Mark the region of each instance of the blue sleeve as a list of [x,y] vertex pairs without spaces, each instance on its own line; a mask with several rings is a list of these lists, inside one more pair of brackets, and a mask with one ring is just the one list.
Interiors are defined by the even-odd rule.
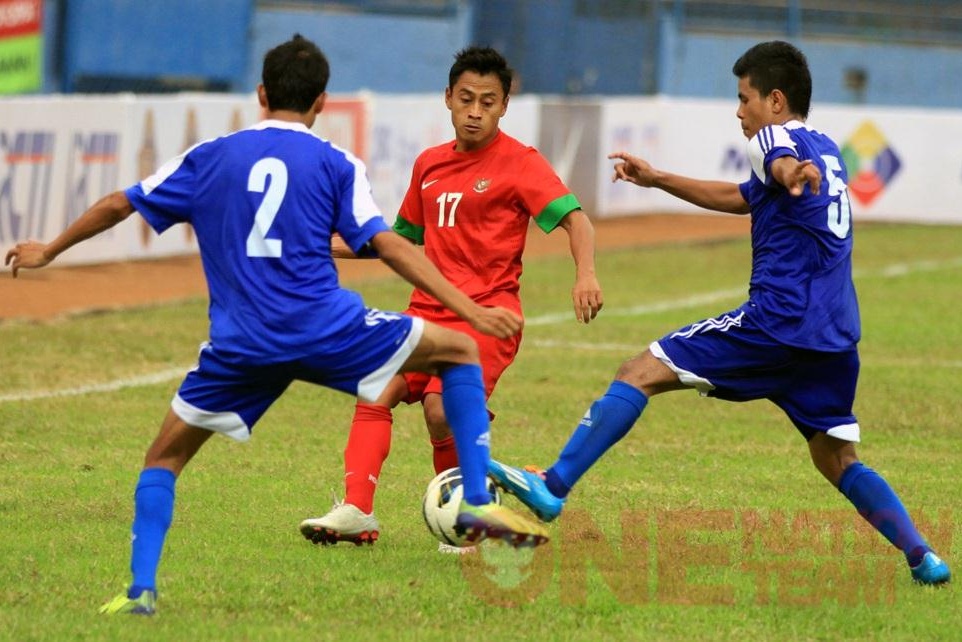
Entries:
[[377,234],[386,231],[391,231],[390,228],[382,218],[378,218],[369,220],[363,227],[361,235],[367,238],[360,247],[356,248],[351,247],[357,256],[363,258],[375,258],[379,255],[369,243],[372,238]]
[[373,253],[367,245],[374,235],[390,229],[373,199],[371,187],[366,175],[366,169],[362,161],[346,154],[346,163],[339,182],[339,208],[335,228],[354,253],[360,256],[369,256]]
[[193,163],[189,162],[185,153],[162,165],[157,172],[125,190],[125,194],[133,206],[158,234],[175,224],[190,221],[191,209],[194,186]]
[[798,158],[796,144],[786,129],[779,125],[772,125],[762,128],[748,143],[748,154],[754,175],[765,185],[771,185],[773,180],[769,172],[770,165],[775,160],[783,156],[791,156]]

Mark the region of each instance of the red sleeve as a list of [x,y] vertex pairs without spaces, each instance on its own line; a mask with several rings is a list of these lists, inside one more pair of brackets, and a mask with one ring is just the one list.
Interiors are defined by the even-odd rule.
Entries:
[[548,162],[535,148],[528,147],[522,161],[521,170],[518,174],[518,195],[525,208],[533,218],[538,218],[550,204],[571,193],[569,189],[562,181]]

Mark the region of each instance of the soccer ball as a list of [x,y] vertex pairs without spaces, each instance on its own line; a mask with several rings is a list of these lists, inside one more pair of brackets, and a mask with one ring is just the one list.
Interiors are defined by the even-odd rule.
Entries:
[[[463,489],[461,472],[459,466],[444,471],[437,475],[428,485],[422,501],[422,511],[425,522],[429,530],[440,542],[458,547],[471,546],[464,535],[458,535],[454,529],[461,501],[463,497]],[[501,494],[491,478],[487,478],[487,488],[494,502],[501,504]]]

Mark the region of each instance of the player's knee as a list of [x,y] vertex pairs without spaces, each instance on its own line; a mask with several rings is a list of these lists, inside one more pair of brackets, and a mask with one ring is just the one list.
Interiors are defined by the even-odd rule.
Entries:
[[414,354],[405,365],[403,371],[418,371],[436,374],[450,366],[464,364],[479,364],[480,360],[478,347],[473,338],[463,333],[431,323],[425,323],[425,330],[421,340]]
[[642,370],[640,359],[641,355],[637,355],[622,362],[619,366],[616,372],[616,378],[620,380],[633,383],[641,378]]
[[425,405],[424,410],[424,416],[426,425],[431,439],[436,440],[440,440],[445,438],[451,434],[442,405],[439,403],[434,405]]
[[827,444],[835,447],[827,447],[823,442],[835,440],[820,433],[812,440],[818,442],[810,450],[812,461],[817,470],[831,483],[837,487],[844,472],[847,468],[858,461],[853,444],[846,442],[840,446],[836,444]]
[[435,325],[432,329],[436,338],[437,352],[441,358],[447,357],[453,362],[476,362],[480,358],[477,344],[471,336],[463,332]]
[[480,353],[476,341],[471,337],[465,333],[452,331],[451,345],[452,361],[456,363],[480,363]]
[[615,378],[639,389],[649,396],[678,387],[678,379],[674,372],[647,350],[623,362],[618,369]]

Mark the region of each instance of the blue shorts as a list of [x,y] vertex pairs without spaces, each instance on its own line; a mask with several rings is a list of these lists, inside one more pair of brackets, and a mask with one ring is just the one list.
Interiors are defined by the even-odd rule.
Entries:
[[423,320],[400,314],[369,309],[365,318],[354,330],[354,334],[340,343],[336,352],[321,352],[302,358],[274,363],[256,363],[247,358],[217,350],[216,345],[202,344],[197,366],[187,374],[171,404],[176,414],[188,424],[222,433],[240,441],[247,441],[255,423],[294,380],[310,382],[359,397],[367,401],[374,401],[414,350],[420,340],[424,325]]
[[701,394],[731,401],[770,400],[783,410],[807,441],[820,431],[847,441],[859,442],[859,428],[853,409],[860,364],[857,349],[840,352],[822,352],[793,347],[777,342],[755,325],[746,309],[740,308],[714,318],[695,323],[668,334],[650,345],[649,350],[676,373],[682,382],[698,389]]

